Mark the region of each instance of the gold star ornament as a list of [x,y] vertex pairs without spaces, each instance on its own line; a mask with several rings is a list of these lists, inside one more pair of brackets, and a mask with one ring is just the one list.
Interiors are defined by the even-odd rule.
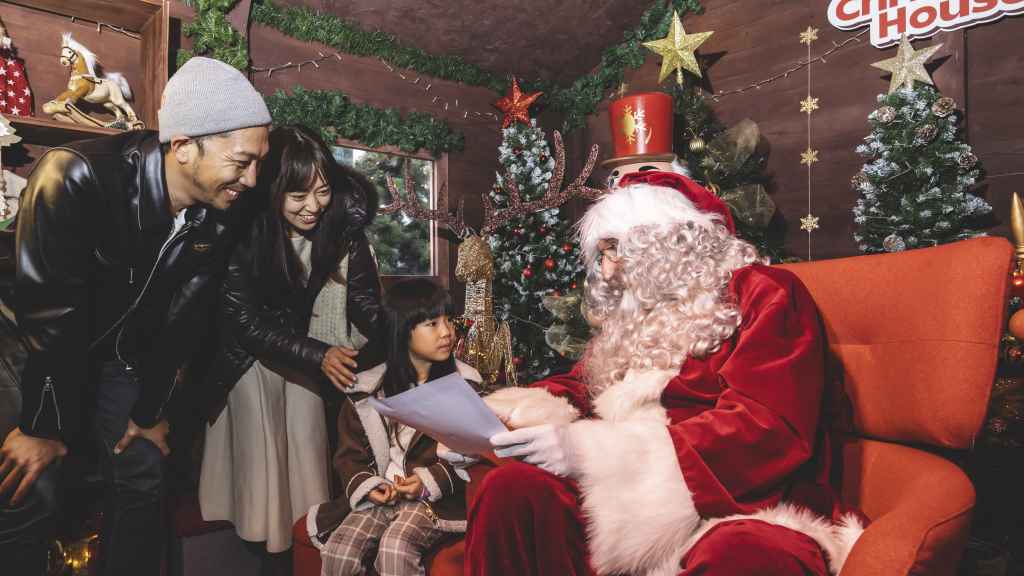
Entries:
[[818,104],[819,98],[809,96],[805,100],[800,101],[800,111],[808,114],[809,115],[813,112],[820,108]]
[[801,154],[801,163],[810,166],[819,161],[818,156],[818,151],[808,147],[808,149]]
[[809,233],[819,228],[819,218],[809,213],[809,214],[801,219],[801,229],[806,231]]
[[645,46],[662,57],[662,63],[659,78],[659,83],[664,81],[674,70],[677,76],[677,83],[683,85],[683,80],[682,70],[685,69],[698,77],[702,76],[695,54],[696,49],[702,44],[714,33],[713,31],[691,34],[687,34],[683,28],[678,13],[674,11],[668,35],[662,39],[644,42]]
[[493,104],[504,114],[502,122],[502,128],[507,128],[517,121],[529,125],[530,123],[529,108],[542,93],[540,92],[524,95],[520,89],[517,80],[513,77],[509,93]]
[[873,63],[872,66],[891,73],[892,77],[889,89],[890,95],[904,85],[909,91],[913,89],[915,80],[930,85],[934,84],[924,65],[942,46],[942,43],[917,51],[912,47],[908,38],[904,35],[901,39],[896,56],[879,62]]
[[808,28],[800,34],[800,42],[809,45],[814,41],[818,40],[818,29],[808,26]]

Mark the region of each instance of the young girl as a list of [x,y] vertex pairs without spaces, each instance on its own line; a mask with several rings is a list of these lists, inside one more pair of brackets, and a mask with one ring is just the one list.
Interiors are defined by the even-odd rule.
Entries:
[[357,375],[356,383],[349,390],[338,419],[339,446],[333,460],[343,492],[337,500],[312,507],[306,519],[311,540],[321,549],[323,576],[345,576],[365,573],[362,560],[375,551],[375,569],[380,576],[408,576],[424,574],[421,557],[448,532],[464,532],[466,527],[464,484],[449,463],[437,459],[437,441],[380,415],[368,403],[369,396],[388,397],[457,371],[465,379],[480,383],[479,372],[452,357],[455,336],[449,316],[450,303],[444,290],[427,279],[411,279],[395,284],[384,299],[386,362]]

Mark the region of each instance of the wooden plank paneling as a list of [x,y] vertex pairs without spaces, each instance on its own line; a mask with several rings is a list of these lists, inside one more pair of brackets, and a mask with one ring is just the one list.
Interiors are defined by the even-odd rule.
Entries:
[[[895,48],[880,50],[870,46],[865,35],[862,42],[847,47],[811,67],[811,90],[822,106],[812,117],[812,146],[820,151],[820,161],[812,167],[812,212],[820,217],[821,228],[812,235],[812,256],[817,259],[859,254],[853,240],[852,208],[857,197],[848,182],[864,162],[853,150],[870,131],[866,116],[877,107],[876,96],[887,91],[889,78],[869,64],[893,56]],[[944,44],[931,65],[938,88],[967,108],[969,141],[991,174],[1024,172],[1024,116],[1017,111],[1023,101],[1024,56],[1014,42],[1024,31],[1024,18],[1017,17],[963,31],[940,34],[917,43],[918,48],[940,41]],[[702,46],[701,53],[718,57],[705,73],[715,91],[737,89],[781,72],[806,56],[806,47],[798,42],[798,34],[809,25],[821,30],[812,54],[819,54],[856,33],[837,30],[828,24],[824,4],[818,1],[746,0],[705,0],[706,13],[684,19],[687,32],[714,30],[715,34]],[[807,234],[799,229],[799,220],[807,211],[807,169],[799,163],[800,153],[807,147],[806,116],[799,112],[799,101],[807,95],[807,72],[803,70],[761,88],[723,99],[713,107],[727,125],[748,117],[757,122],[771,149],[767,170],[773,177],[772,194],[786,225],[786,246],[791,254],[807,257]],[[985,197],[994,204],[998,215],[1008,215],[1008,193],[1013,189],[1024,190],[1024,176],[1015,173],[991,179]],[[658,58],[651,56],[640,70],[626,74],[632,90],[657,89]],[[605,103],[598,114],[588,120],[587,141],[601,144],[606,157],[611,154]],[[1005,225],[992,232],[1006,235]]]

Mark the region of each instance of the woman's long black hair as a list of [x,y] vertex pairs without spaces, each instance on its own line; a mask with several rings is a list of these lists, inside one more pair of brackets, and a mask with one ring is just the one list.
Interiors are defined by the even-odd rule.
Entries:
[[[376,188],[365,176],[335,160],[329,146],[311,130],[302,126],[279,126],[270,132],[270,150],[262,164],[257,187],[251,194],[255,200],[248,206],[256,222],[257,237],[253,240],[259,244],[261,256],[255,263],[257,278],[269,283],[269,293],[285,299],[300,294],[309,306],[329,277],[342,284],[346,280],[340,276],[339,263],[348,251],[350,238],[372,221],[377,209]],[[289,225],[282,214],[286,193],[310,189],[318,173],[332,191],[332,200],[324,210],[316,227],[308,235],[312,240],[311,269],[307,280],[302,264],[289,239]]]
[[[385,322],[386,368],[382,383],[382,388],[386,396],[395,395],[411,388],[417,380],[417,375],[409,356],[409,346],[412,330],[421,322],[444,315],[451,315],[451,303],[447,291],[433,281],[423,278],[400,280],[388,290],[383,303],[383,309]],[[454,355],[450,355],[447,360],[431,364],[428,380],[440,378],[456,371]]]

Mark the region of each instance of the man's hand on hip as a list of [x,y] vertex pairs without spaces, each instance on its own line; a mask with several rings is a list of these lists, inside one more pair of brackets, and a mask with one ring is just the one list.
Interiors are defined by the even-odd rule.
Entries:
[[162,420],[151,428],[142,428],[137,425],[130,419],[127,428],[123,436],[114,448],[113,453],[119,454],[128,447],[131,442],[137,438],[143,438],[155,444],[165,457],[170,454],[170,449],[167,443],[167,436],[169,432],[169,426],[166,420]]
[[12,505],[20,502],[35,481],[52,462],[67,454],[67,447],[61,441],[24,435],[18,427],[7,435],[0,450],[0,498],[6,495],[12,488],[17,487],[10,501]]

